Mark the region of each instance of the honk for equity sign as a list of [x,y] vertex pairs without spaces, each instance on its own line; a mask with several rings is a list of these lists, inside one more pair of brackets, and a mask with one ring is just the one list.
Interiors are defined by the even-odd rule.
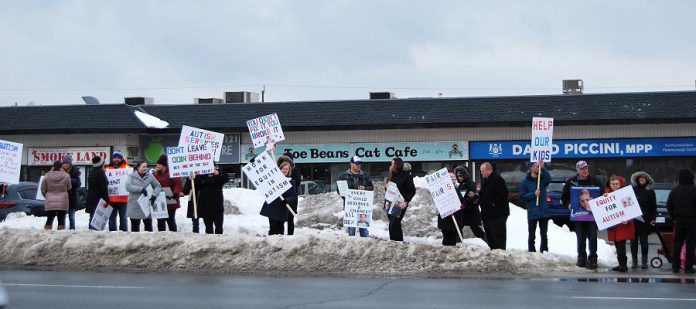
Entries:
[[104,159],[106,165],[108,164],[110,156],[110,147],[72,147],[70,148],[28,148],[28,165],[33,166],[50,166],[56,161],[62,161],[67,155],[71,155],[73,160],[73,165],[92,165],[92,158],[95,156],[99,156]]

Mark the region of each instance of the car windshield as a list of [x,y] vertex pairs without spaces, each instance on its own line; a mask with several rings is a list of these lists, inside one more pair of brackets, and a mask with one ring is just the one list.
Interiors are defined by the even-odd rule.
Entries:
[[36,189],[24,189],[17,192],[19,193],[19,194],[22,199],[36,199],[37,191]]
[[547,191],[550,192],[556,192],[561,193],[563,189],[564,183],[562,182],[553,182],[549,184]]
[[653,191],[656,193],[656,198],[657,204],[666,204],[667,200],[670,190],[657,189]]

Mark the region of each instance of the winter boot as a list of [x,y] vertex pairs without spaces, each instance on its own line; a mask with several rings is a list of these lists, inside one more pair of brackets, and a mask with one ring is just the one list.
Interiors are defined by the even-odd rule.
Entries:
[[641,264],[641,268],[644,269],[648,269],[648,257],[646,256],[642,256]]
[[619,266],[612,268],[612,271],[623,272],[621,273],[626,272],[628,271],[627,264],[627,257],[618,257]]
[[[589,262],[587,264],[586,268],[590,270],[596,270],[598,266],[596,258],[590,258]],[[625,262],[624,263],[625,265]]]
[[577,260],[576,265],[578,267],[584,267],[582,268],[586,267],[587,263],[586,264],[586,259],[584,258],[580,258],[580,256]]
[[45,225],[44,228],[46,230],[52,230],[52,225]]
[[638,260],[637,256],[632,256],[632,264],[631,268],[633,269],[637,269],[638,267]]
[[57,230],[64,230],[65,228],[66,227],[62,225],[58,225],[57,228]]

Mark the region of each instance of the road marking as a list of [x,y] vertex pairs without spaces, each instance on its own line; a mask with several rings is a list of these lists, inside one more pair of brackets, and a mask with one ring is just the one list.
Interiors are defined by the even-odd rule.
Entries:
[[75,285],[63,285],[41,284],[33,284],[11,283],[2,283],[2,285],[6,286],[29,287],[53,287],[76,288],[84,288],[107,289],[145,289],[150,287],[127,286],[97,286]]
[[613,300],[648,300],[671,301],[696,301],[693,297],[692,299],[686,298],[665,298],[643,297],[611,297],[589,296],[557,296],[557,298],[561,298],[582,299],[590,299]]

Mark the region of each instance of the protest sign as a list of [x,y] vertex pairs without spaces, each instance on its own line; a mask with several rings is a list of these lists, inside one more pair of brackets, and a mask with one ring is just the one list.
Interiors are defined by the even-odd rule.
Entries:
[[190,175],[202,175],[214,173],[214,157],[212,147],[210,144],[203,144],[201,145],[191,145],[175,147],[166,147],[169,172],[171,178],[186,177]]
[[441,218],[445,218],[451,215],[460,209],[461,203],[458,196],[450,175],[446,168],[442,168],[434,173],[426,176],[426,180],[430,192]]
[[254,147],[257,148],[264,146],[267,144],[273,144],[285,140],[284,134],[278,117],[276,113],[253,119],[247,121],[247,126],[251,136]]
[[0,140],[0,183],[14,184],[19,183],[21,166],[22,162],[23,144]]
[[544,162],[551,162],[551,159],[553,147],[553,132],[554,122],[553,118],[533,117],[530,159],[531,162],[539,162],[541,159]]
[[141,194],[137,201],[138,204],[146,217],[149,217],[151,212],[151,208],[150,197],[151,197],[153,193],[153,189],[149,184],[146,188],[147,195],[143,194]]
[[124,196],[128,196],[129,192],[126,190],[125,183],[128,176],[133,172],[132,168],[128,167],[123,169],[110,169],[104,170],[108,180],[108,193],[109,197]]
[[101,198],[94,211],[94,214],[90,224],[94,229],[99,230],[104,230],[108,222],[112,212],[113,208],[109,206],[105,208],[106,202]]
[[399,191],[398,187],[395,183],[390,181],[387,185],[385,193],[385,204],[384,211],[389,215],[398,215],[402,209],[406,207],[405,200]]
[[243,166],[243,172],[253,184],[257,190],[264,194],[265,201],[270,204],[276,199],[282,196],[284,192],[292,188],[292,186],[289,181],[289,178],[285,177],[277,166],[275,160],[272,159],[270,154],[266,151],[261,154],[253,161]]
[[42,184],[45,178],[45,176],[41,176],[39,182],[38,181],[38,186],[36,192],[36,200],[45,200],[45,197],[42,192],[41,189]]
[[163,187],[162,189],[165,194],[166,199],[166,203],[169,205],[176,204],[177,202],[177,196],[174,196],[174,195],[170,187]]
[[594,219],[590,205],[590,200],[596,198],[600,196],[600,187],[572,187],[570,194],[571,194],[570,201],[570,217],[571,221],[594,221]]
[[352,227],[369,228],[369,226],[372,221],[372,216],[374,192],[372,191],[348,189],[346,195],[343,222],[343,226]]
[[340,180],[336,182],[338,191],[340,196],[345,197],[348,189],[349,189],[348,185],[346,180]]
[[594,219],[597,224],[599,230],[602,230],[642,216],[642,212],[639,205],[633,189],[630,185],[610,193],[606,197],[602,196],[590,201],[590,205]]
[[164,192],[160,192],[160,193],[152,206],[152,218],[153,220],[160,219],[168,219],[167,200]]
[[181,146],[196,145],[209,144],[214,154],[214,161],[219,161],[220,159],[221,151],[224,140],[224,134],[216,132],[183,125],[179,141],[178,146],[183,147]]

